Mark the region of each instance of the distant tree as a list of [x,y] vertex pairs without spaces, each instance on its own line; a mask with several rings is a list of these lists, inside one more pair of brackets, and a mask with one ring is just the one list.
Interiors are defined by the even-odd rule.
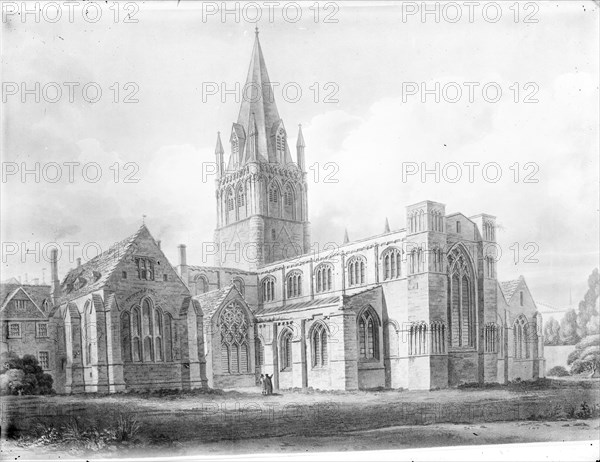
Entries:
[[559,322],[552,317],[550,317],[546,322],[544,328],[544,341],[545,345],[552,346],[561,344],[560,331],[560,326]]
[[579,309],[577,313],[577,333],[580,338],[583,338],[591,334],[599,333],[598,330],[598,312],[597,303],[600,293],[600,276],[597,268],[592,271],[592,272],[588,278],[588,289],[583,299],[579,304]]
[[567,364],[571,366],[571,374],[577,374],[588,371],[592,372],[592,377],[600,377],[600,334],[593,334],[588,336],[576,345],[576,349],[568,356]]
[[35,394],[49,394],[53,392],[52,386],[53,382],[52,376],[44,372],[36,357],[32,355],[25,355],[21,358],[13,352],[3,353],[0,362],[2,366],[0,378],[0,386],[2,389],[2,393],[15,394],[24,394],[28,395]]
[[578,331],[577,318],[577,313],[573,308],[566,313],[562,320],[560,324],[560,337],[562,345],[574,345],[579,342],[580,338],[577,332]]

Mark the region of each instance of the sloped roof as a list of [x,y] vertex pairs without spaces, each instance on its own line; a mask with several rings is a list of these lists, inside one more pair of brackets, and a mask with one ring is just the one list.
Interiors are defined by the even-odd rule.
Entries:
[[220,289],[214,290],[192,297],[195,301],[199,303],[205,320],[209,320],[221,305],[227,297],[231,290],[235,288],[235,286],[231,285]]
[[[58,304],[80,297],[102,288],[107,282],[119,263],[123,258],[132,248],[134,242],[142,232],[149,232],[143,224],[134,234],[110,247],[109,249],[80,266],[70,270],[61,283],[61,296],[58,300]],[[70,285],[74,286],[79,280],[83,282],[82,286],[68,291]]]
[[499,284],[506,301],[509,302],[519,286],[523,280],[523,276],[520,276],[518,279],[506,281],[499,282]]
[[48,285],[8,284],[0,284],[0,306],[4,306],[7,301],[13,296],[19,288],[23,289],[37,306],[41,309],[44,300],[48,300],[50,303],[50,295],[51,287]]
[[255,311],[255,315],[259,316],[279,314],[289,312],[310,308],[315,308],[321,306],[329,306],[341,302],[341,295],[334,295],[324,298],[315,299],[296,303],[288,303],[285,305],[278,305],[266,307],[262,307]]

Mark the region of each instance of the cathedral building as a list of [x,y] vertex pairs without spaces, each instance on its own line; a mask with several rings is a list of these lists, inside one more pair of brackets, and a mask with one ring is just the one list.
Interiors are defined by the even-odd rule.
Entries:
[[[230,133],[227,156],[219,133],[215,151],[218,174],[215,184],[217,208],[214,266],[188,265],[185,245],[180,245],[178,266],[172,267],[146,226],[108,251],[73,269],[59,282],[55,261],[51,285],[42,291],[25,286],[2,288],[3,348],[21,353],[28,351],[43,359],[58,392],[115,392],[139,389],[212,387],[217,388],[255,387],[261,373],[272,374],[275,389],[320,389],[347,390],[381,388],[430,389],[451,387],[464,383],[535,379],[544,376],[542,321],[524,278],[499,283],[496,272],[496,217],[486,214],[467,217],[461,213],[446,214],[445,204],[427,200],[405,207],[406,228],[393,230],[386,224],[381,234],[352,242],[348,240],[335,249],[311,252],[304,137],[300,126],[293,157],[286,128],[277,108],[257,32],[246,84],[254,94],[245,98]],[[34,333],[39,319],[46,319],[53,342],[23,342]],[[30,311],[24,310],[20,300],[25,300]]]

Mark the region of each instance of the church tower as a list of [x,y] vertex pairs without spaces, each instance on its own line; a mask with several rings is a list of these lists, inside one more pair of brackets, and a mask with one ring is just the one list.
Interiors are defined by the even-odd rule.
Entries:
[[255,41],[246,82],[242,90],[242,99],[237,122],[233,124],[229,140],[229,157],[226,163],[224,159],[225,152],[218,134],[215,153],[218,173],[216,182],[217,224],[215,239],[218,249],[215,259],[215,266],[236,268],[250,271],[254,271],[262,265],[307,253],[310,246],[310,231],[307,208],[307,188],[304,151],[305,145],[301,127],[298,133],[295,163],[292,158],[288,144],[288,133],[278,112],[258,36],[256,29]]

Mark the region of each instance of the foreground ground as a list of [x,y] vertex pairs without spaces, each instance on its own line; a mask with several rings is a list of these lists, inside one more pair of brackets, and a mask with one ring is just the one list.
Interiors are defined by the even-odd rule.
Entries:
[[239,391],[158,395],[154,394],[103,396],[6,397],[2,399],[2,458],[33,458],[40,448],[67,457],[95,452],[103,456],[120,455],[166,454],[171,455],[250,453],[261,452],[347,451],[460,445],[589,440],[597,439],[599,428],[600,388],[598,380],[582,382],[545,380],[536,384],[521,383],[499,388],[441,390],[427,392],[403,391],[317,393],[290,392],[266,397],[257,392]]

